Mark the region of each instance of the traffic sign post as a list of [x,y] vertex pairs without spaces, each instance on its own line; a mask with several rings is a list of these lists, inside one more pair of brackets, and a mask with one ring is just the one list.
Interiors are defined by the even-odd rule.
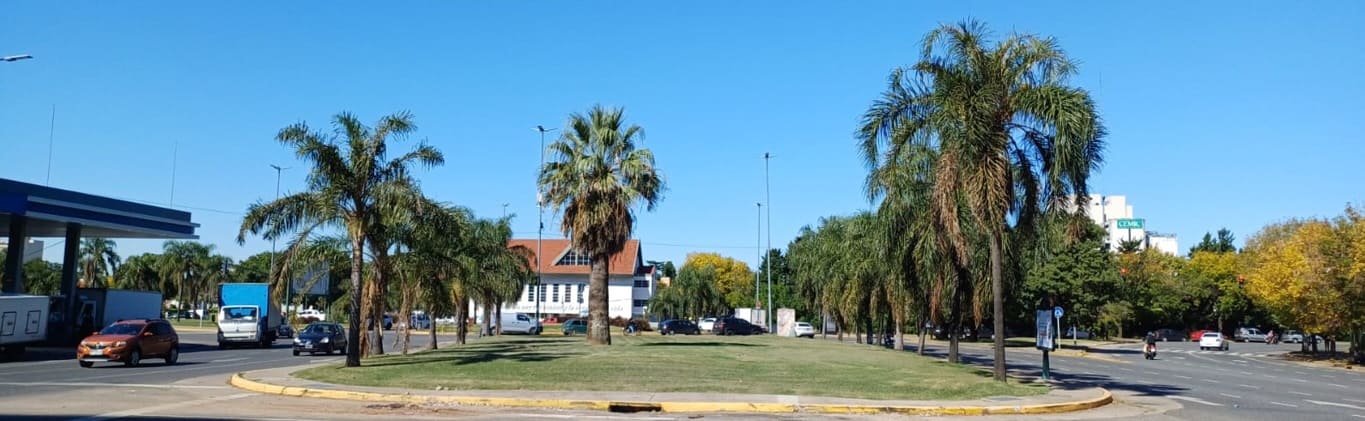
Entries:
[[1135,218],[1117,219],[1117,228],[1122,229],[1128,229],[1128,242],[1133,240],[1131,231],[1134,229],[1144,229],[1145,223],[1145,219]]

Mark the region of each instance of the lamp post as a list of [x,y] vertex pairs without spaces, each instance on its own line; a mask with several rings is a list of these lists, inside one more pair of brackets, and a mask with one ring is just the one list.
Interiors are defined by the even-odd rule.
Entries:
[[[770,153],[764,152],[765,172],[765,200],[768,204],[767,213],[767,221],[768,225],[767,236],[767,249],[771,251],[771,207],[770,194],[769,171],[769,161],[771,157]],[[769,258],[766,263],[767,281],[767,298],[768,304],[766,310],[766,317],[770,335],[775,333],[775,324],[772,317],[771,264],[771,259]]]
[[762,202],[756,203],[758,211],[756,243],[756,252],[755,273],[755,289],[754,302],[756,306],[760,303],[760,278],[759,269],[762,264]]
[[[272,246],[270,258],[270,272],[267,277],[274,277],[276,272],[275,264],[276,246],[276,239],[272,236],[271,240]],[[277,171],[276,196],[276,201],[278,201],[280,194],[280,182],[282,171],[289,168],[285,167],[281,167],[277,165],[271,164],[270,167]],[[289,304],[292,285],[285,284],[285,314],[289,315]]]
[[543,299],[540,287],[542,283],[543,272],[542,253],[542,245],[544,224],[543,219],[543,206],[544,198],[538,181],[540,172],[544,170],[545,162],[545,133],[556,130],[553,128],[548,129],[538,124],[535,129],[540,133],[540,150],[541,160],[537,178],[537,204],[539,217],[536,257],[537,274],[534,289],[536,321],[539,322],[540,318],[540,303]]

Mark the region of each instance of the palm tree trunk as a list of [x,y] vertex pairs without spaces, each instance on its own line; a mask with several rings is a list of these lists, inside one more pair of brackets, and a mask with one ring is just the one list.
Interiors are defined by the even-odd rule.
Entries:
[[[385,298],[387,290],[386,275],[389,269],[387,253],[382,250],[376,252],[374,268],[375,277],[371,289],[371,294],[367,297],[370,301],[370,309],[377,326],[375,330],[375,339],[370,345],[370,355],[384,355],[383,337],[383,322],[386,309],[386,302]],[[394,323],[398,322],[395,317]]]
[[493,298],[491,292],[485,292],[483,304],[483,318],[484,322],[481,328],[480,336],[491,336],[493,333],[494,322],[492,318],[493,314]]
[[404,316],[407,323],[404,323],[402,331],[398,338],[402,354],[405,355],[409,352],[411,325],[412,318],[410,315],[412,311],[412,293],[410,289],[406,289],[401,296],[402,300],[400,304],[400,314]]
[[1005,337],[1004,312],[1004,296],[1002,276],[1002,244],[1001,233],[997,230],[992,236],[989,250],[990,256],[993,303],[993,322],[995,335],[994,342],[994,378],[998,381],[1006,381],[1006,359],[1004,341]]
[[434,312],[433,315],[429,317],[432,319],[431,329],[429,331],[429,341],[427,347],[428,350],[434,350],[438,348],[437,341],[437,327],[435,319]]
[[468,329],[467,325],[468,311],[467,298],[462,294],[454,294],[456,311],[456,344],[461,345],[466,344],[467,331]]
[[904,350],[905,343],[902,328],[904,324],[904,315],[905,311],[903,311],[896,313],[894,322],[895,324],[894,330],[895,334],[895,350]]
[[495,309],[495,319],[496,321],[494,334],[500,336],[502,332],[502,328],[501,324],[502,316],[501,308],[503,304],[500,301]]
[[363,249],[365,241],[364,235],[353,233],[352,246],[350,306],[348,310],[349,316],[349,325],[346,362],[347,367],[360,367],[361,312],[360,314],[361,294],[361,276],[363,268]]
[[602,253],[596,253],[592,259],[590,276],[589,297],[589,323],[587,335],[587,342],[592,345],[611,345],[609,317],[608,278],[609,274],[609,255]]

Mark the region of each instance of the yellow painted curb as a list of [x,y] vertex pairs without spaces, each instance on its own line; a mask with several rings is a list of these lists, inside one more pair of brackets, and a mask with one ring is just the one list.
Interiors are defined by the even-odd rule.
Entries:
[[450,404],[478,406],[526,407],[557,409],[640,412],[699,413],[791,413],[932,415],[947,416],[1019,414],[1052,414],[1078,411],[1096,408],[1113,402],[1112,394],[1106,389],[1100,397],[1081,401],[1033,405],[968,407],[922,406],[806,404],[728,402],[645,402],[586,400],[532,399],[491,397],[432,396],[315,389],[274,385],[248,379],[237,372],[228,381],[232,386],[258,393],[300,397],[379,402],[394,402],[424,404]]

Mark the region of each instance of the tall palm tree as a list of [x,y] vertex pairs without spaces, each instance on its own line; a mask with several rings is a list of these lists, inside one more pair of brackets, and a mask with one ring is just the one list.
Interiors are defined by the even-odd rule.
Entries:
[[131,256],[122,263],[116,272],[116,287],[122,289],[150,291],[160,291],[164,293],[158,271],[158,263],[161,256],[149,253]]
[[86,238],[81,240],[79,253],[80,253],[81,282],[83,286],[95,288],[108,286],[105,281],[107,277],[114,274],[121,260],[115,249],[117,245],[115,241],[104,238]]
[[212,296],[212,283],[222,279],[213,274],[219,270],[213,265],[220,262],[211,254],[214,246],[193,241],[168,241],[163,244],[163,249],[158,266],[159,275],[175,292],[180,310],[200,302]]
[[590,109],[586,115],[576,113],[571,115],[562,136],[548,147],[554,158],[542,168],[539,182],[548,204],[563,214],[561,226],[565,235],[570,237],[574,248],[589,255],[591,259],[589,291],[589,327],[586,341],[590,344],[610,345],[610,338],[607,288],[610,257],[623,249],[633,230],[635,221],[631,206],[641,202],[651,212],[660,200],[665,181],[655,165],[653,153],[649,149],[637,148],[635,144],[643,139],[643,130],[637,125],[625,126],[622,108],[608,109],[599,105]]
[[[932,211],[942,233],[958,261],[970,261],[971,238],[959,220],[964,206],[973,224],[980,227],[987,242],[995,331],[1004,332],[1004,238],[1011,229],[1032,229],[1036,216],[1072,201],[1079,207],[1088,199],[1086,182],[1091,171],[1100,165],[1104,131],[1091,97],[1085,90],[1069,86],[1066,81],[1076,68],[1054,39],[1017,33],[992,44],[986,26],[973,21],[934,29],[924,38],[922,59],[910,68],[893,70],[887,92],[866,111],[860,135],[864,157],[878,157],[883,146],[891,150],[912,145],[932,147],[938,151],[933,180]],[[996,335],[995,375],[998,380],[1005,380],[1003,335]]]
[[389,137],[403,137],[416,129],[411,113],[403,112],[381,118],[374,128],[367,127],[351,113],[342,113],[333,117],[333,134],[314,131],[304,122],[283,128],[276,136],[278,141],[295,149],[296,155],[311,164],[307,190],[268,202],[259,202],[250,206],[239,231],[238,242],[243,243],[248,232],[270,239],[307,227],[325,225],[344,229],[350,242],[351,266],[349,322],[346,367],[360,366],[361,280],[364,269],[364,254],[370,233],[377,228],[380,211],[397,204],[387,202],[385,198],[403,196],[397,193],[414,190],[410,167],[417,165],[428,167],[443,164],[442,153],[423,143],[404,155],[389,160]]

